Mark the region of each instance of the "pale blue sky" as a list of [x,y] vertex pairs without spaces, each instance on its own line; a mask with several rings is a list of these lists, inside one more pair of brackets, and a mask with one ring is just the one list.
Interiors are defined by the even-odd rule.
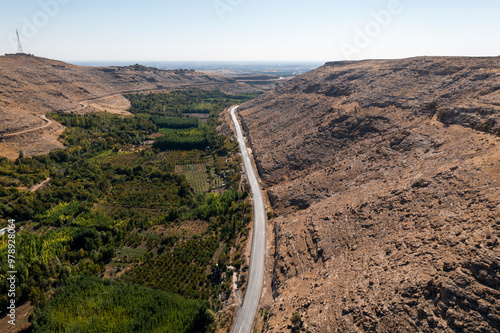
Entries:
[[[0,54],[17,52],[10,35],[18,28],[22,36],[24,51],[41,56],[69,61],[93,61],[97,60],[136,61],[247,60],[254,61],[322,61],[375,58],[396,58],[426,55],[500,56],[500,1],[496,0],[362,0],[356,1],[316,0],[84,0],[3,0],[0,4]],[[397,10],[376,20],[372,13],[388,10],[392,2]]]

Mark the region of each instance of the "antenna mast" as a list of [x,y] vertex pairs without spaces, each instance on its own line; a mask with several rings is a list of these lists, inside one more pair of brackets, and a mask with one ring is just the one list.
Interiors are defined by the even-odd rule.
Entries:
[[17,49],[18,54],[24,54],[22,47],[22,46],[21,42],[20,37],[17,29],[16,31],[17,38],[18,44],[18,51]]

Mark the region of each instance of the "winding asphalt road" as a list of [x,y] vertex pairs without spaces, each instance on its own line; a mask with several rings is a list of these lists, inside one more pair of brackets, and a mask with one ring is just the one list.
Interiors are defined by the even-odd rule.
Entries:
[[238,106],[233,106],[230,111],[231,117],[234,123],[237,137],[248,181],[250,185],[253,199],[254,221],[254,225],[249,268],[249,275],[247,289],[245,293],[242,307],[237,310],[236,317],[231,332],[234,333],[250,333],[257,313],[263,285],[265,253],[266,247],[266,228],[265,207],[261,190],[246,146],[241,127],[236,117],[235,112]]

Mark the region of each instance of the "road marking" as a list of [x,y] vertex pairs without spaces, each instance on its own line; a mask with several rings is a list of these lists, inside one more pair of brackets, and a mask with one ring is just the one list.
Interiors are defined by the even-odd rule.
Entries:
[[246,146],[241,127],[236,117],[235,112],[238,106],[233,106],[230,111],[231,117],[235,126],[236,134],[247,178],[250,185],[253,199],[254,219],[254,228],[253,232],[249,268],[249,275],[247,289],[244,296],[243,305],[237,310],[236,317],[231,332],[236,333],[250,333],[257,313],[263,286],[266,243],[266,228],[265,207],[261,190],[257,179],[255,170],[252,164],[248,150]]

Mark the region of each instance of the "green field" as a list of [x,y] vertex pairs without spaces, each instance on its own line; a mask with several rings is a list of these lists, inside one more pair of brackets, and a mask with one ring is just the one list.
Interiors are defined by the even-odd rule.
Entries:
[[[179,174],[184,175],[190,184],[197,193],[202,193],[210,191],[212,189],[217,189],[223,187],[224,181],[221,176],[217,174],[214,167],[213,168],[214,163],[212,157],[205,159],[205,163],[196,163],[190,164],[176,165],[175,169],[175,173]],[[207,173],[207,169],[209,170]]]
[[[69,114],[60,113],[47,115],[67,128],[59,138],[65,147],[37,157],[20,157],[14,161],[0,158],[0,225],[5,227],[8,219],[16,219],[16,256],[19,260],[16,299],[18,305],[33,304],[33,332],[212,332],[217,330],[216,324],[206,326],[207,313],[220,311],[223,307],[222,296],[230,292],[232,274],[227,274],[228,267],[241,263],[241,258],[233,258],[233,254],[241,252],[251,218],[248,191],[240,191],[240,164],[235,143],[217,132],[219,112],[237,99],[219,92],[190,92],[133,97],[141,116],[124,117],[107,113]],[[209,109],[209,121],[191,129],[163,129],[177,146],[152,147],[143,145],[144,140],[161,137],[158,126],[151,121],[151,116],[167,117],[168,108],[175,108],[176,112]],[[8,286],[5,280],[0,286],[0,314],[6,314]],[[177,140],[196,136],[208,143],[199,150],[188,141]],[[33,192],[18,190],[50,178],[48,185]],[[0,238],[0,256],[6,258],[8,253],[7,234]],[[9,263],[0,261],[0,275],[6,275]],[[185,126],[177,119],[172,126]],[[112,283],[102,277],[116,279]]]
[[146,249],[140,248],[133,248],[125,246],[117,250],[116,254],[120,256],[127,257],[132,259],[136,259],[142,257],[147,251]]
[[216,173],[214,168],[211,168],[210,172],[211,178],[211,188],[214,189],[220,188],[223,187],[224,181],[220,176]]
[[158,131],[159,133],[164,134],[169,134],[183,132],[187,132],[191,129],[183,129],[165,128],[160,128]]
[[176,165],[175,172],[186,176],[186,178],[190,184],[197,193],[202,193],[210,191],[210,185],[207,173],[205,164],[202,163],[198,164]]
[[[203,332],[213,319],[213,315],[208,309],[208,303],[199,301],[187,300],[179,296],[135,285],[87,277],[74,279],[69,285],[57,292],[48,305],[36,314],[33,321],[33,332],[85,332],[94,333],[108,332],[112,333],[139,332],[178,333]],[[71,307],[67,304],[76,304]]]

